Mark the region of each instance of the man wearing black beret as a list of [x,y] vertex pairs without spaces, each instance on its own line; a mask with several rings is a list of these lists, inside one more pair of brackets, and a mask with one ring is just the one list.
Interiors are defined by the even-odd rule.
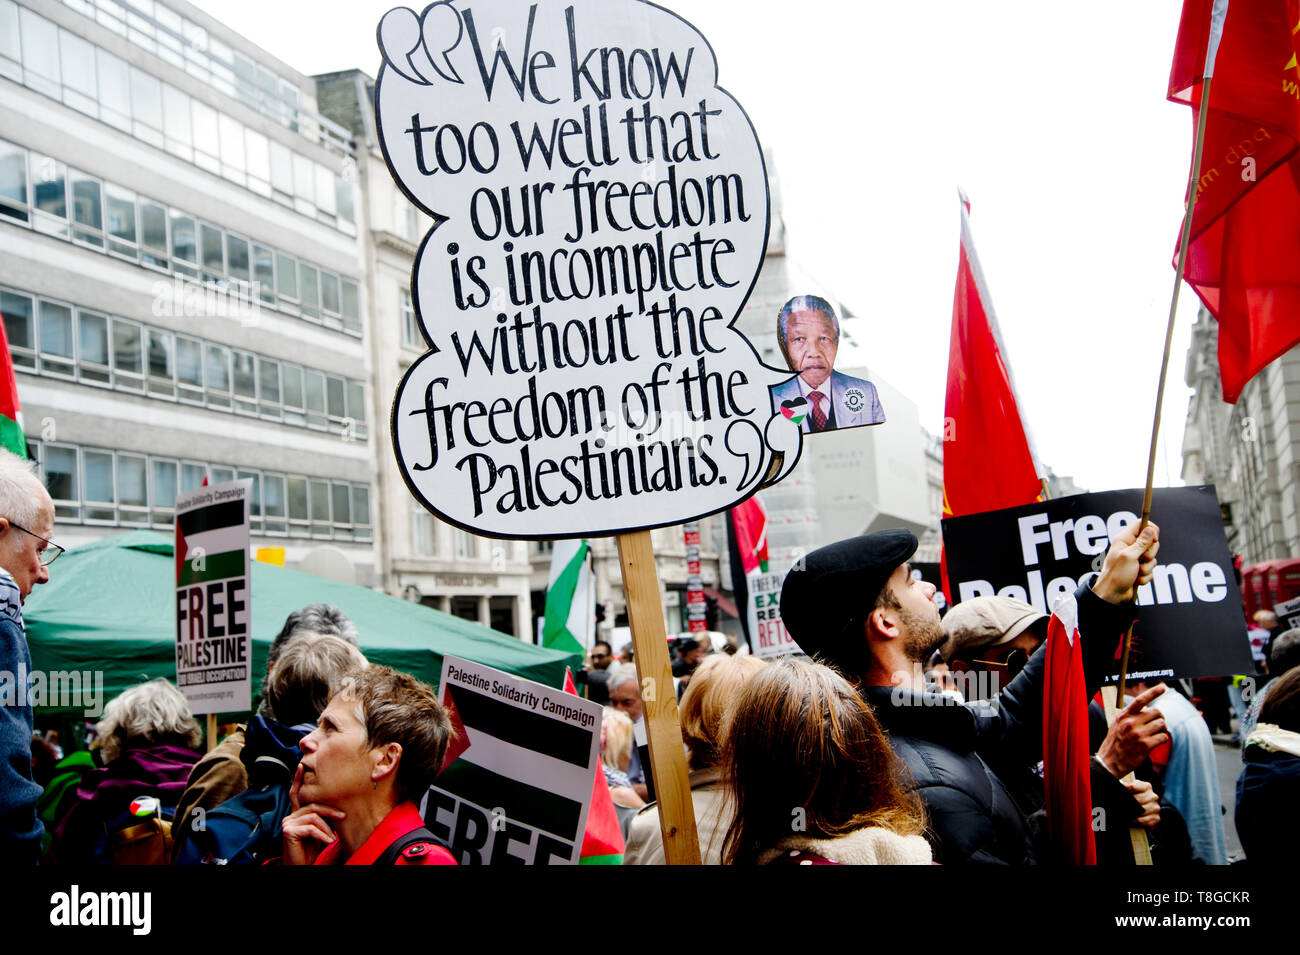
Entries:
[[[999,760],[1030,766],[1041,760],[1045,655],[1041,647],[995,700],[962,705],[925,684],[922,667],[945,641],[932,585],[912,577],[908,561],[917,548],[917,538],[905,529],[894,529],[841,541],[808,554],[787,575],[780,600],[784,626],[804,652],[836,667],[859,686],[910,772],[927,811],[936,862],[1016,864],[1036,862],[1025,819],[1006,788],[979,754],[996,752]],[[1089,699],[1112,666],[1118,641],[1132,619],[1136,588],[1152,580],[1158,548],[1158,527],[1150,523],[1138,537],[1135,524],[1116,535],[1093,587],[1081,586],[1075,594]]]

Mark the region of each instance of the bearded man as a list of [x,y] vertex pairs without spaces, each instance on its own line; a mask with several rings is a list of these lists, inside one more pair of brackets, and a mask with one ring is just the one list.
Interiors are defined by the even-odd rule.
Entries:
[[[981,754],[998,764],[1031,767],[1041,759],[1045,652],[1040,647],[1018,675],[994,700],[962,704],[925,683],[922,669],[945,640],[932,584],[912,577],[909,561],[919,542],[909,530],[894,529],[841,541],[808,554],[788,573],[781,595],[782,619],[792,637],[806,653],[840,669],[870,703],[926,807],[935,862],[1025,864],[1037,861],[1024,813]],[[1118,641],[1131,619],[1136,588],[1152,579],[1159,529],[1149,524],[1138,537],[1135,524],[1116,535],[1093,587],[1081,586],[1075,595],[1089,699],[1112,664]]]

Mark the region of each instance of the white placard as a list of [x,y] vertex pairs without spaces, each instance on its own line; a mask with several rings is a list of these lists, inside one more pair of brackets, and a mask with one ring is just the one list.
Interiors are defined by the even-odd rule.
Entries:
[[412,286],[417,315],[430,350],[409,368],[395,396],[392,423],[398,464],[414,496],[442,519],[485,535],[515,538],[577,537],[676,524],[730,507],[794,466],[802,444],[797,424],[772,411],[771,388],[790,374],[764,366],[750,343],[733,327],[762,263],[770,220],[765,164],[753,128],[739,104],[717,84],[717,64],[706,40],[680,16],[640,0],[480,1],[460,9],[442,1],[418,13],[403,7],[387,12],[377,33],[384,60],[375,91],[380,143],[391,172],[405,194],[438,222],[419,247]]
[[577,864],[599,763],[601,707],[582,698],[461,658],[446,656],[442,664],[440,698],[451,711],[457,734],[450,760],[429,791],[423,810],[428,828],[446,844],[460,864]]
[[203,487],[177,497],[175,504],[176,589],[176,681],[195,715],[244,711],[251,709],[251,681],[249,537],[249,503],[252,481],[247,479]]

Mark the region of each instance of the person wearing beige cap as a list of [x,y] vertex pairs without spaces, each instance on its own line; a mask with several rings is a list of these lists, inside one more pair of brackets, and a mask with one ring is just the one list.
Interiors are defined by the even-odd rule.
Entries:
[[[947,639],[940,652],[951,669],[952,678],[967,700],[992,698],[1015,677],[1046,638],[1049,617],[1026,602],[1005,596],[979,596],[957,603],[941,621]],[[1138,780],[1125,784],[1118,781],[1168,738],[1159,710],[1145,706],[1164,691],[1163,686],[1143,694],[1109,726],[1106,737],[1091,763],[1091,786],[1094,811],[1103,810],[1099,818],[1122,821],[1124,826],[1111,826],[1118,838],[1097,833],[1098,863],[1132,863],[1132,854],[1125,830],[1133,823],[1152,830],[1160,821],[1159,797],[1148,782]],[[1021,772],[1005,761],[989,757],[995,772],[1008,786],[1021,807],[1032,812],[1042,805],[1041,781],[1034,774]]]
[[[1049,617],[1027,603],[1010,597],[988,596],[971,598],[954,606],[941,622],[947,639],[940,651],[967,699],[989,699],[1017,675],[1046,636]],[[959,675],[964,674],[970,686],[965,687]],[[970,679],[986,673],[988,678]]]

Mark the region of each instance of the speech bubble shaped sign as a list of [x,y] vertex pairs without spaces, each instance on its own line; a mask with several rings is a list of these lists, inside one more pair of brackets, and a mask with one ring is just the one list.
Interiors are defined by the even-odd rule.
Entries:
[[769,197],[763,156],[751,123],[737,102],[717,85],[717,62],[705,38],[677,15],[642,0],[570,0],[530,3],[480,0],[388,11],[376,31],[383,58],[375,95],[381,148],[397,184],[436,221],[417,253],[412,287],[418,319],[430,350],[410,367],[395,396],[391,423],[397,461],[414,496],[442,519],[488,536],[530,538],[600,535],[681,523],[731,506],[789,471],[802,448],[798,425],[772,409],[769,387],[789,376],[764,366],[750,343],[732,327],[758,275],[769,229]]

